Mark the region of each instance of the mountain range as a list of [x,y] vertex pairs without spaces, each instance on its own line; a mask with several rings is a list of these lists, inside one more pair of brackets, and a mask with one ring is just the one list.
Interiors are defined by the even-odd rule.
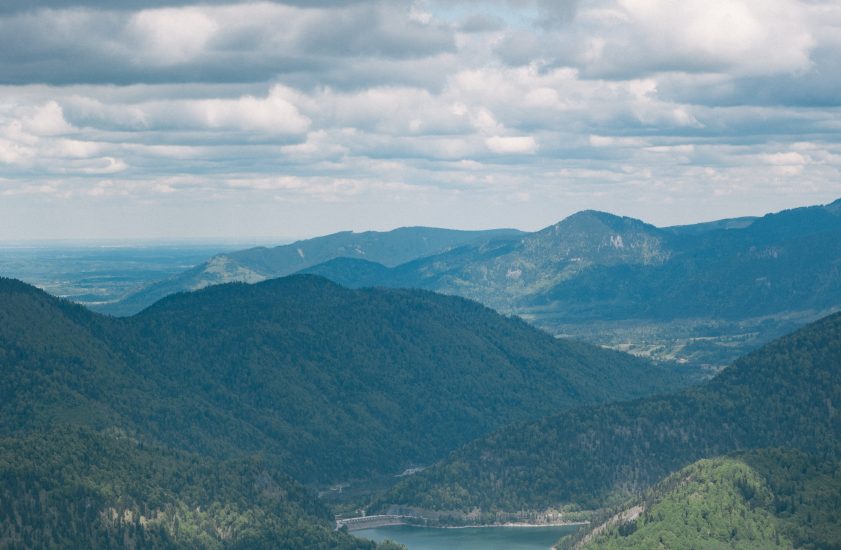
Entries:
[[463,232],[410,227],[386,233],[341,233],[271,249],[259,248],[219,256],[181,275],[145,288],[117,303],[100,306],[101,311],[114,314],[136,313],[164,295],[231,280],[250,282],[294,272],[316,274],[352,288],[371,287],[420,288],[474,299],[505,314],[514,314],[556,335],[564,335],[654,358],[718,370],[746,352],[841,307],[841,270],[836,260],[841,254],[841,200],[827,205],[793,209],[760,217],[735,218],[691,225],[659,228],[635,219],[594,211],[582,211],[533,234],[513,231]]
[[265,540],[292,541],[285,548],[354,548],[358,541],[332,531],[325,508],[297,483],[325,484],[373,474],[393,474],[443,458],[451,449],[509,423],[537,418],[570,407],[666,392],[686,383],[680,374],[638,358],[586,344],[556,339],[516,318],[506,318],[475,302],[420,290],[346,289],[317,276],[300,275],[253,284],[231,283],[167,297],[134,317],[116,318],[100,315],[15,280],[0,279],[0,494],[0,539],[21,547],[69,544],[118,547],[128,539],[136,546],[265,546]]
[[720,367],[760,344],[841,307],[841,200],[828,205],[793,209],[755,219],[748,218],[673,228],[658,228],[637,220],[594,211],[581,212],[545,229],[513,240],[478,243],[390,268],[355,259],[337,259],[306,269],[350,287],[373,286],[414,287],[473,298],[502,312],[515,313],[554,334],[574,335],[598,343],[660,358]]
[[96,311],[114,315],[129,315],[139,312],[164,297],[179,292],[196,290],[212,285],[233,282],[253,283],[289,275],[337,257],[365,259],[386,266],[395,266],[417,258],[437,254],[475,241],[514,238],[522,233],[513,229],[503,229],[483,231],[464,231],[423,227],[405,227],[386,232],[369,231],[358,233],[347,231],[273,247],[258,247],[215,255],[207,261],[175,276],[147,285],[116,302],[91,305]]
[[[170,294],[130,317],[98,314],[16,280],[0,278],[0,547],[394,549],[335,530],[331,511],[313,490],[350,481],[390,478],[379,493],[346,501],[374,513],[407,514],[446,524],[549,512],[590,518],[590,525],[558,543],[562,548],[841,548],[841,313],[833,313],[759,347],[782,330],[839,308],[841,295],[841,202],[766,215],[667,228],[594,211],[581,212],[537,233],[489,232],[472,234],[417,228],[370,234],[340,234],[277,249],[254,249],[217,273],[236,278],[247,262],[251,283],[210,284],[208,264],[192,273],[198,290]],[[564,338],[572,330],[611,345],[628,336],[630,350],[642,353],[641,343],[671,337],[675,349],[647,354],[701,364],[753,349],[701,384],[687,388],[697,371]],[[299,270],[295,275],[258,281],[275,270]]]

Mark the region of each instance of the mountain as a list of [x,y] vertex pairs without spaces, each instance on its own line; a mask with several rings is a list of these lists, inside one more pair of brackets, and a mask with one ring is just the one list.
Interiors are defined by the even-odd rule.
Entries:
[[798,452],[779,449],[753,451],[698,461],[669,476],[646,492],[645,497],[582,533],[563,542],[562,548],[591,549],[714,548],[838,548],[841,541],[841,462],[823,461]]
[[765,342],[841,308],[841,200],[829,205],[799,208],[757,218],[739,219],[662,229],[631,219],[593,211],[580,212],[548,228],[504,242],[476,243],[393,267],[373,265],[370,261],[334,260],[305,269],[348,286],[416,287],[472,298],[505,313],[516,314],[554,334],[569,335],[654,358],[720,367]]
[[[640,221],[595,211],[583,211],[541,231],[510,240],[468,245],[440,254],[416,260],[385,270],[372,271],[369,262],[343,262],[346,269],[343,280],[353,286],[376,284],[380,286],[415,286],[463,296],[478,300],[500,310],[508,310],[520,300],[580,275],[593,265],[659,264],[668,258],[668,234]],[[340,260],[332,260],[323,266],[317,264],[304,272],[328,276]],[[360,281],[353,281],[352,265],[360,267]]]
[[678,374],[631,356],[549,336],[519,320],[505,318],[477,303],[417,290],[350,290],[313,276],[294,276],[251,285],[234,283],[171,296],[132,318],[114,318],[98,315],[13,280],[0,280],[0,361],[3,367],[0,389],[0,434],[43,430],[57,423],[86,426],[98,432],[118,429],[137,439],[224,460],[245,453],[263,453],[268,463],[304,482],[333,482],[376,473],[391,473],[439,459],[454,447],[510,422],[534,418],[576,405],[637,397],[667,390],[684,382]]
[[274,248],[256,248],[217,256],[178,276],[150,285],[116,303],[94,306],[98,311],[116,315],[132,314],[173,293],[231,281],[253,282],[294,273],[317,274],[349,287],[419,288],[474,299],[505,314],[514,314],[555,335],[568,336],[661,361],[687,363],[711,374],[758,346],[841,308],[841,200],[828,205],[797,208],[759,217],[734,218],[689,225],[659,228],[634,219],[591,210],[580,212],[533,234],[507,230],[469,232],[427,228],[402,228],[390,232],[340,233]]
[[512,229],[499,229],[483,231],[464,231],[422,227],[405,227],[386,232],[369,231],[360,233],[346,231],[271,248],[259,247],[217,255],[205,262],[173,277],[148,285],[116,302],[90,306],[97,311],[114,315],[130,315],[138,312],[164,297],[179,292],[200,289],[210,285],[232,282],[252,283],[292,274],[306,268],[338,257],[361,258],[388,266],[398,265],[420,257],[437,254],[471,242],[515,238],[521,233]]
[[587,510],[615,505],[655,484],[659,479],[699,459],[718,456],[739,450],[785,446],[825,460],[841,458],[841,416],[838,412],[841,394],[841,314],[832,315],[774,342],[735,362],[706,384],[669,396],[651,397],[629,402],[579,408],[537,421],[515,424],[468,444],[437,465],[402,482],[377,502],[374,510],[395,506],[461,511],[478,509],[512,511],[573,505]]

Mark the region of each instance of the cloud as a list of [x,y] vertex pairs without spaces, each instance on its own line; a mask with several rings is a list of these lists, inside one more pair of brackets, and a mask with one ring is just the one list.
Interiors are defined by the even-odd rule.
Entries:
[[566,25],[572,22],[577,14],[579,6],[579,0],[539,0],[538,3],[540,14],[539,23],[545,27],[554,27]]
[[214,232],[317,233],[349,227],[368,228],[410,223],[472,227],[513,226],[536,229],[581,208],[601,208],[666,224],[744,214],[836,198],[841,170],[841,95],[841,6],[831,1],[726,0],[602,0],[555,2],[546,0],[201,2],[182,0],[131,2],[50,0],[41,3],[4,2],[0,10],[0,218],[2,234],[39,234],[44,204],[56,209],[46,225],[59,235],[86,226],[81,214],[119,223],[120,230],[152,235],[156,231]]
[[532,154],[537,151],[538,145],[533,136],[512,136],[508,137],[498,136],[494,136],[484,140],[489,149],[495,153],[504,154]]
[[464,18],[458,25],[458,31],[465,33],[482,33],[503,30],[506,26],[504,20],[495,16],[484,14],[474,13]]
[[134,14],[126,25],[126,35],[140,53],[134,61],[154,65],[180,65],[194,60],[204,52],[210,41],[220,30],[220,24],[200,9],[192,8],[184,8],[178,9],[145,10]]
[[341,74],[350,59],[416,60],[455,51],[454,30],[447,25],[409,18],[411,7],[405,3],[349,3],[336,7],[303,7],[260,2],[228,5],[200,5],[124,11],[98,10],[87,7],[22,12],[0,17],[0,84],[46,83],[60,85],[83,83],[240,82],[264,81],[280,75],[308,73],[310,84],[329,79],[333,73]]
[[50,101],[42,105],[22,110],[22,116],[20,120],[22,130],[36,136],[47,136],[67,134],[73,131],[73,127],[65,120],[61,106],[55,101]]
[[264,98],[249,96],[232,99],[211,99],[160,101],[138,105],[143,120],[147,121],[148,126],[157,129],[178,129],[233,130],[280,135],[296,135],[305,133],[308,129],[311,121],[298,110],[285,96],[287,89],[276,85]]
[[574,66],[588,77],[622,79],[669,72],[716,73],[746,76],[777,75],[808,71],[811,67],[811,53],[817,44],[817,26],[808,16],[817,9],[795,0],[688,0],[681,2],[666,0],[600,0],[579,6],[577,2],[542,2],[539,23],[545,31],[541,34],[530,29],[521,29],[510,33],[499,43],[496,52],[504,62],[515,65],[539,61],[555,65]]
[[[195,0],[121,0],[117,2],[110,0],[5,0],[0,6],[0,14],[7,13],[29,12],[47,9],[65,9],[82,7],[109,10],[135,11],[153,8],[162,8],[196,4]],[[369,2],[371,0],[285,0],[280,3],[294,6],[311,7],[347,6],[352,4]],[[212,5],[223,4],[228,5],[253,3],[253,0],[202,0],[201,5]]]

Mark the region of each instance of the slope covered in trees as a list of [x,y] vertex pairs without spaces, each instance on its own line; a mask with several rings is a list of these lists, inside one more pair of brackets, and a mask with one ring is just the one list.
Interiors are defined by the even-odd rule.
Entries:
[[0,432],[49,426],[57,419],[104,429],[115,426],[175,447],[219,457],[261,451],[301,481],[334,481],[433,462],[460,444],[510,422],[537,417],[575,405],[636,397],[667,390],[682,382],[676,374],[627,355],[569,341],[559,341],[515,319],[507,319],[472,301],[413,290],[349,290],[310,275],[250,284],[221,285],[168,298],[135,318],[105,318],[14,281],[3,281],[0,296],[0,359],[3,363]]
[[486,510],[519,510],[571,504],[590,509],[614,505],[656,483],[660,478],[698,459],[717,456],[742,449],[787,446],[826,460],[837,459],[841,453],[841,417],[838,413],[841,394],[841,314],[832,315],[738,360],[707,384],[669,396],[640,399],[632,402],[580,408],[534,422],[513,425],[466,445],[438,465],[402,482],[376,504],[384,509],[393,504],[448,510],[467,510],[477,507]]
[[334,530],[332,515],[315,497],[291,479],[253,458],[222,462],[139,442],[118,432],[96,433],[84,428],[64,426],[41,432],[0,436],[0,547],[9,548],[278,548],[293,550],[304,548],[340,550],[373,549],[374,545]]
[[673,548],[839,548],[841,541],[841,463],[821,460],[798,452],[776,449],[751,451],[724,457],[700,460],[671,475],[647,491],[643,499],[634,503],[632,521],[621,521],[629,515],[621,513],[562,544],[562,548],[650,550]]
[[332,482],[373,473],[394,473],[407,466],[432,462],[459,444],[499,426],[579,404],[632,397],[670,389],[683,381],[677,374],[624,354],[555,339],[516,319],[507,319],[472,301],[413,290],[349,290],[314,276],[298,276],[255,284],[218,285],[195,293],[174,295],[131,319],[101,316],[15,280],[0,280],[0,547],[190,547],[371,548],[371,544],[334,532],[327,511],[289,475],[306,482]]

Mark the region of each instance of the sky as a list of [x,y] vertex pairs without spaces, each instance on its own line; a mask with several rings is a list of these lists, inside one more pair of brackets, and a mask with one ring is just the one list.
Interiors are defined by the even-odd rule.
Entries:
[[306,237],[342,230],[383,230],[409,225],[467,228],[515,227],[535,231],[584,208],[636,217],[661,226],[764,213],[802,205],[827,203],[841,197],[841,4],[836,0],[326,0],[267,2],[152,0],[3,0],[0,4],[0,241],[36,239],[216,239]]

